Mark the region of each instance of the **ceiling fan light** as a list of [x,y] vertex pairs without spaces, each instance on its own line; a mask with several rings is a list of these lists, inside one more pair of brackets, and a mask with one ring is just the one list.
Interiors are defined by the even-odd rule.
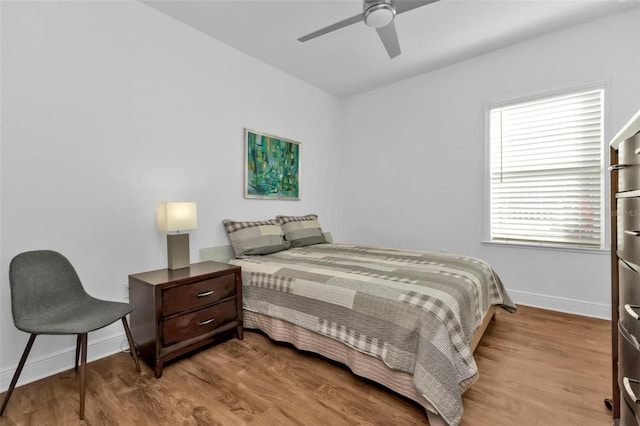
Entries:
[[392,4],[384,3],[380,3],[382,4],[377,4],[370,7],[364,12],[364,20],[367,25],[374,28],[384,27],[385,26],[392,22],[395,16],[395,9]]

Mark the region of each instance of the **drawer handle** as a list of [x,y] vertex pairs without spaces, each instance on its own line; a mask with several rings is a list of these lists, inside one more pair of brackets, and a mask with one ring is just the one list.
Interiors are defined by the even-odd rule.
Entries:
[[197,326],[203,326],[209,324],[214,321],[215,318],[213,318],[200,322],[196,323],[199,325]]
[[640,308],[640,305],[635,305],[625,304],[624,307],[626,311],[633,319],[638,320],[640,319],[640,316],[633,310]]
[[638,149],[637,147],[634,151],[635,156],[636,155],[640,155],[640,146]]
[[[211,290],[209,291],[207,291],[199,293],[197,295],[198,298],[205,297],[213,294],[215,292]],[[640,236],[640,233],[639,234]]]
[[623,324],[622,322],[618,322],[618,328],[623,337],[638,351],[640,351],[640,345],[638,341],[634,335],[628,332],[626,328]]
[[638,267],[628,262],[623,259],[620,259],[621,263],[621,265],[627,268],[636,273],[640,272],[637,268],[639,268]]
[[631,383],[640,384],[640,380],[631,379],[627,377],[623,377],[623,383],[625,390],[634,403],[638,404],[640,401],[636,396],[632,388],[631,387]]
[[629,167],[629,165],[623,164],[615,164],[617,165],[613,165],[608,168],[609,171],[614,171],[623,169]]
[[624,233],[628,235],[635,236],[637,237],[640,236],[640,230],[625,230]]

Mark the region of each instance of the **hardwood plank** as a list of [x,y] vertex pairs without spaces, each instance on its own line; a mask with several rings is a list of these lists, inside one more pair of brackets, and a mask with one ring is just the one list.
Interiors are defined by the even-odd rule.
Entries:
[[[157,380],[149,367],[142,363],[143,373],[137,374],[129,354],[121,353],[90,363],[87,369],[87,388],[85,421],[78,421],[78,385],[75,372],[71,370],[18,388],[14,392],[0,425],[57,425],[76,424],[99,425],[129,424],[242,425],[427,425],[427,418],[421,407],[368,381],[356,377],[345,368],[314,355],[298,351],[289,346],[275,343],[260,333],[246,332],[244,340],[230,339],[166,365],[162,379]],[[610,344],[610,322],[523,306],[516,315],[511,315],[499,309],[475,352],[480,378],[463,396],[465,411],[461,426],[562,425],[611,425],[611,413],[604,407],[603,398],[611,397]]]

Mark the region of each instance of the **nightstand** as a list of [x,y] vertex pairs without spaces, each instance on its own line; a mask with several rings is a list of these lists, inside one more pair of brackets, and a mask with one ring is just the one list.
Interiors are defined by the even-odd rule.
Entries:
[[156,378],[161,378],[163,366],[167,361],[211,343],[234,332],[238,339],[243,339],[242,309],[242,290],[241,267],[210,261],[190,265],[190,267],[173,270],[165,269],[129,275],[129,296],[134,309],[130,315],[130,327],[135,345],[141,356],[154,370]]

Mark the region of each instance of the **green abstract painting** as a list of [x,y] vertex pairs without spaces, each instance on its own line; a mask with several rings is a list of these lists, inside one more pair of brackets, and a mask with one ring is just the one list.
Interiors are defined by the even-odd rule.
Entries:
[[245,129],[245,198],[280,199],[299,200],[300,172],[300,143],[279,137]]

